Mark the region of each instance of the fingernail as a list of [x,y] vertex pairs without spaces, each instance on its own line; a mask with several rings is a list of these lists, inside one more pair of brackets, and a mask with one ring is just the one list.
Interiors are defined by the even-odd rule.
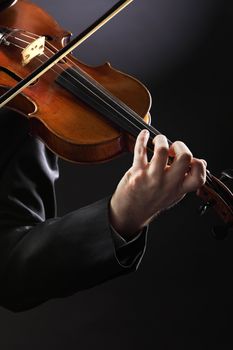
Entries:
[[206,160],[202,159],[202,161],[207,168],[207,164]]
[[149,132],[146,128],[144,131],[143,129],[143,133],[145,136],[150,134],[149,133]]

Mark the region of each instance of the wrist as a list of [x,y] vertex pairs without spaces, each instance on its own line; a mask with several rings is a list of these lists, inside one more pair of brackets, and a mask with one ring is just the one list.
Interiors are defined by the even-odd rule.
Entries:
[[135,217],[135,214],[123,203],[117,199],[115,195],[112,196],[110,203],[110,207],[109,214],[110,222],[112,226],[121,236],[127,240],[131,239],[137,236],[140,231],[146,226],[146,223],[142,222],[139,217]]

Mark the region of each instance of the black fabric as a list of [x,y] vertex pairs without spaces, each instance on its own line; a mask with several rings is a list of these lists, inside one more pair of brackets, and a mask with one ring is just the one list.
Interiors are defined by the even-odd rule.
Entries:
[[8,309],[19,311],[33,307],[51,298],[67,296],[79,290],[91,287],[113,277],[132,271],[136,269],[144,253],[146,238],[146,230],[135,240],[127,243],[116,250],[109,223],[108,214],[109,198],[103,199],[96,203],[68,214],[62,217],[56,217],[56,202],[54,186],[55,181],[58,177],[58,170],[57,157],[45,147],[43,143],[28,135],[28,122],[25,118],[5,109],[0,111],[0,255],[0,276],[1,280],[0,297],[0,304]]

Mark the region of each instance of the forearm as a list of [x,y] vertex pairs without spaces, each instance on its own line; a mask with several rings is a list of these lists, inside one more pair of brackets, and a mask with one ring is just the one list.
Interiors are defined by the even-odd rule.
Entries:
[[[16,244],[12,247],[2,265],[1,276],[2,283],[1,294],[2,305],[15,311],[20,311],[37,305],[51,298],[67,296],[80,290],[88,288],[112,278],[136,269],[144,252],[146,233],[141,237],[140,242],[129,245],[119,250],[119,256],[117,258],[108,218],[108,198],[92,205],[73,212],[61,218],[52,219],[34,226],[11,229],[11,234],[19,237]],[[124,260],[124,256],[129,257],[124,266],[120,261]]]

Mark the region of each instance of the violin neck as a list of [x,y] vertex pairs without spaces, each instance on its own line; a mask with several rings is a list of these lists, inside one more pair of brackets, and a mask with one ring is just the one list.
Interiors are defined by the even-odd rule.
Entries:
[[[156,135],[161,133],[152,126],[147,124],[138,114],[121,101],[114,96],[96,81],[79,69],[71,67],[64,71],[57,77],[56,82],[58,84],[98,112],[116,127],[136,138],[143,129],[147,129],[150,133],[150,138],[148,142],[148,150],[153,152],[153,140]],[[168,144],[171,144],[170,139]]]

